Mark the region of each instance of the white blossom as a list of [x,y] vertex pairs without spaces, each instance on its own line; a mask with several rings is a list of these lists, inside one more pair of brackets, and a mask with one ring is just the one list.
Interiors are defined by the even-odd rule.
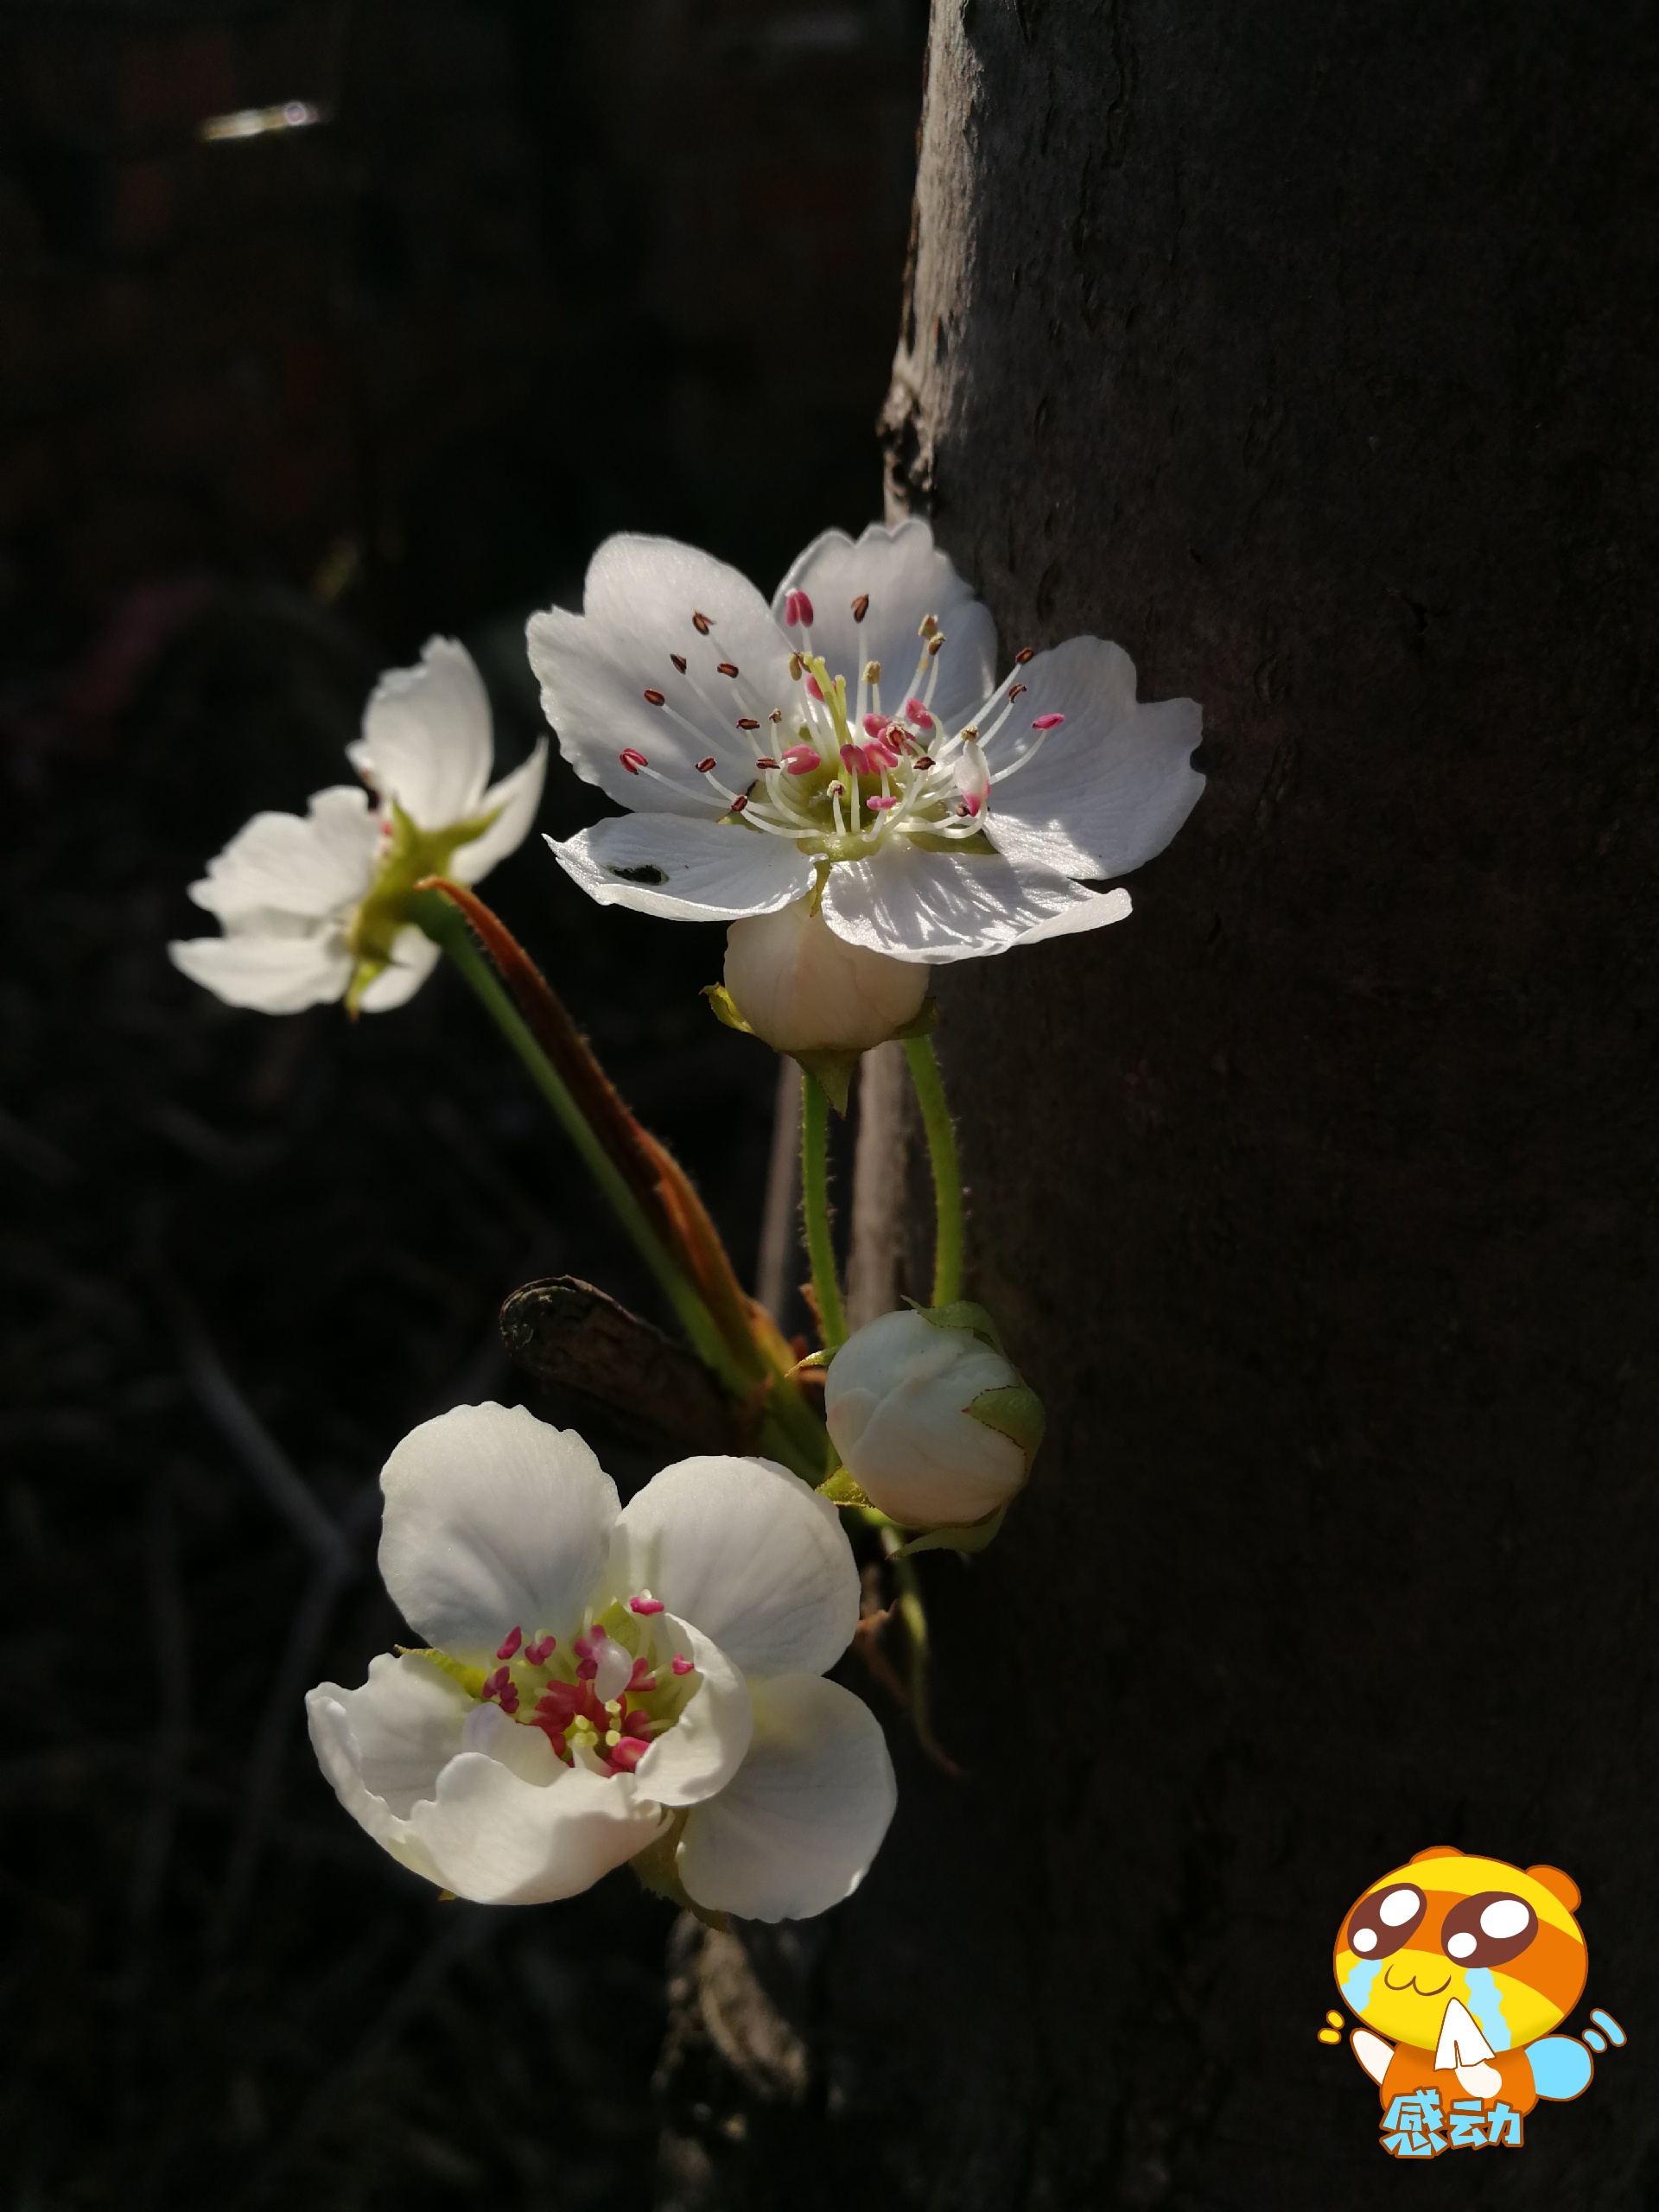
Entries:
[[376,1658],[361,1688],[322,1684],[308,1699],[313,1745],[344,1806],[388,1852],[436,1885],[480,1903],[525,1904],[569,1897],[641,1853],[667,1853],[686,1892],[702,1907],[768,1921],[820,1913],[859,1885],[894,1808],[894,1778],[880,1728],[862,1702],[821,1676],[849,1643],[858,1615],[859,1576],[833,1508],[778,1465],[758,1458],[699,1457],[664,1468],[620,1511],[614,1488],[582,1440],[515,1408],[463,1407],[415,1429],[386,1463],[380,1566],[389,1592],[429,1649]]
[[858,1331],[836,1353],[825,1376],[825,1422],[844,1465],[874,1505],[906,1527],[922,1528],[975,1523],[1007,1502],[1026,1482],[1041,1428],[1041,1408],[1012,1364],[994,1344],[982,1309],[964,1306],[929,1313],[909,1310],[886,1313]]
[[540,804],[548,751],[543,739],[518,769],[491,785],[493,744],[488,696],[469,654],[454,640],[432,639],[416,667],[386,672],[367,703],[361,738],[348,747],[348,757],[374,795],[361,786],[333,786],[311,797],[305,817],[274,811],[255,815],[189,888],[191,899],[219,919],[223,935],[171,944],[174,964],[228,1003],[278,1014],[344,997],[353,1008],[378,1013],[405,1002],[437,961],[437,946],[404,918],[404,902],[417,880],[436,874],[474,884],[524,841]]
[[545,710],[578,774],[631,809],[552,847],[564,869],[595,899],[677,918],[736,921],[807,901],[844,942],[907,963],[947,963],[1103,925],[1130,912],[1127,893],[1083,887],[1137,868],[1173,839],[1203,788],[1189,759],[1200,737],[1200,709],[1188,699],[1137,703],[1134,666],[1120,647],[1090,636],[1016,658],[1007,676],[995,677],[994,625],[920,520],[849,537],[827,531],[798,559],[769,607],[740,572],[670,540],[620,535],[601,545],[588,572],[582,614],[556,608],[532,617],[527,636]]

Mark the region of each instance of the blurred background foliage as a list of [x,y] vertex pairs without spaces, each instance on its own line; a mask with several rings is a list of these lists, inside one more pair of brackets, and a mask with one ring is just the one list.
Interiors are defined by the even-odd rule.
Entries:
[[[652,2203],[668,1915],[619,1875],[573,1904],[509,1915],[442,1904],[369,1845],[336,1808],[304,1745],[299,1693],[324,1675],[351,1681],[400,1631],[372,1571],[379,1462],[411,1423],[455,1402],[524,1395],[499,1348],[495,1306],[522,1279],[569,1268],[648,1305],[645,1287],[496,1040],[444,975],[404,1012],[350,1026],[334,1007],[281,1022],[224,1009],[169,969],[166,939],[210,927],[182,889],[248,814],[337,780],[370,683],[436,630],[462,636],[487,673],[503,760],[520,757],[539,723],[520,638],[531,607],[577,598],[587,554],[613,528],[658,530],[710,545],[767,587],[811,534],[880,512],[877,413],[897,323],[920,89],[924,0],[14,0],[0,16],[0,760],[5,784],[0,1039],[0,1501],[4,1524],[0,2002],[13,2034],[0,2100],[0,2202],[25,2212],[99,2205],[435,2206],[512,2195],[525,2212]],[[721,935],[593,909],[534,844],[491,880],[491,896],[545,964],[632,1100],[696,1173],[742,1267],[753,1262],[769,1148],[772,1061],[709,1019],[696,988],[718,974]],[[205,144],[205,118],[298,98],[328,112],[318,128]],[[541,826],[565,831],[603,809],[559,766]],[[597,1439],[626,1487],[651,1464],[619,1438]]]

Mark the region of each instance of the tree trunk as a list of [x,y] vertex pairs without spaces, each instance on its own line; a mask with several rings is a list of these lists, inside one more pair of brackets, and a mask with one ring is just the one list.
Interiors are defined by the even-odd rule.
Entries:
[[[1146,696],[1203,700],[1209,790],[1173,849],[1132,881],[1135,917],[1098,934],[942,973],[943,1047],[971,1187],[975,1280],[1051,1412],[1033,1487],[982,1558],[931,1560],[941,1733],[970,1771],[954,1783],[901,1747],[901,1812],[876,1872],[798,1966],[765,1948],[761,1974],[806,2030],[817,2070],[792,2151],[709,2202],[1005,2207],[1393,2205],[1402,2181],[1377,2145],[1378,2097],[1345,2048],[1319,2045],[1339,1921],[1368,1882],[1434,1842],[1566,1868],[1583,1887],[1588,1991],[1637,2031],[1577,2105],[1539,2107],[1521,2161],[1452,2159],[1470,2201],[1587,2208],[1651,2202],[1659,2158],[1641,2010],[1659,1980],[1659,1892],[1653,1885],[1656,1340],[1655,768],[1656,22],[1631,1],[1247,8],[1207,0],[938,0],[908,307],[888,418],[894,509],[924,512],[996,613],[1006,650],[1094,630],[1130,650]],[[891,1162],[866,1099],[866,1156]]]

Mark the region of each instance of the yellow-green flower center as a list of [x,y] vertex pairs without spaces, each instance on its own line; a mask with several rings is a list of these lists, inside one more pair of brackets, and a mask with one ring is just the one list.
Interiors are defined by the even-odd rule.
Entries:
[[373,882],[353,918],[346,939],[356,964],[345,998],[348,1012],[357,1013],[364,991],[391,964],[396,938],[408,924],[408,902],[417,884],[428,878],[448,874],[456,850],[482,835],[497,818],[499,808],[434,831],[423,830],[393,800]]

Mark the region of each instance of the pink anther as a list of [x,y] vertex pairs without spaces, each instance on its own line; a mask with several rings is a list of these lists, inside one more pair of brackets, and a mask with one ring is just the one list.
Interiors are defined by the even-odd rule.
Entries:
[[694,1671],[693,1661],[677,1656],[672,1659],[672,1670],[675,1675],[682,1677]]
[[1064,723],[1066,718],[1063,714],[1055,713],[1039,716],[1033,721],[1032,727],[1034,730],[1046,731],[1059,726]]
[[812,603],[805,592],[796,589],[786,594],[785,612],[785,626],[809,626],[815,620]]
[[537,1701],[535,1711],[537,1719],[550,1728],[562,1732],[569,1728],[582,1702],[582,1694],[575,1685],[551,1682]]
[[663,1602],[646,1597],[634,1597],[630,1601],[630,1610],[637,1615],[650,1616],[662,1613],[665,1609]]
[[868,773],[871,772],[872,762],[868,749],[855,743],[843,743],[840,749],[840,759],[845,767],[855,773]]
[[629,747],[622,750],[619,756],[620,762],[627,772],[636,775],[649,765],[647,758],[636,748]]
[[515,1625],[499,1648],[495,1656],[500,1661],[510,1661],[518,1651],[524,1641],[522,1628]]
[[920,730],[928,731],[934,728],[934,720],[929,709],[918,699],[912,697],[906,699],[905,715],[913,727]]
[[613,1770],[632,1774],[649,1746],[645,1741],[632,1738],[625,1738],[609,1751],[609,1762]]
[[498,1701],[503,1711],[510,1716],[517,1713],[519,1702],[519,1693],[505,1666],[494,1671],[485,1681],[481,1694],[482,1701]]
[[524,1647],[524,1656],[526,1662],[534,1667],[544,1666],[556,1646],[556,1640],[550,1632]]
[[810,746],[804,743],[785,749],[781,757],[788,772],[792,775],[800,776],[811,773],[822,765],[820,753]]
[[815,675],[809,672],[806,677],[806,686],[809,695],[821,702],[824,702],[825,696]]
[[882,739],[887,735],[890,726],[890,718],[873,712],[867,712],[862,718],[862,726],[867,736],[872,739]]
[[875,796],[868,798],[865,803],[869,810],[880,812],[892,809],[899,804],[898,798],[891,796]]

